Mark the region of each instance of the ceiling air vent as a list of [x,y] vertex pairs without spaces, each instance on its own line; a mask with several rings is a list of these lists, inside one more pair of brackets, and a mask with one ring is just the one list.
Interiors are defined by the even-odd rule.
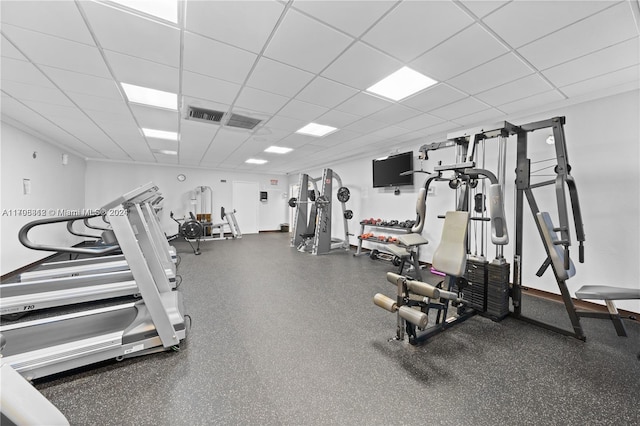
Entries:
[[255,128],[261,121],[261,120],[237,114],[232,113],[227,122],[226,125],[230,127],[234,127],[251,130]]
[[211,110],[206,109],[197,107],[189,106],[187,110],[186,119],[210,123],[219,124],[221,121],[225,113],[221,111]]

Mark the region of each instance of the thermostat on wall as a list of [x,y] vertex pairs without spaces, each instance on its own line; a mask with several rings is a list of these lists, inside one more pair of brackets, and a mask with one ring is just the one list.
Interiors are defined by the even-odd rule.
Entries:
[[186,176],[183,174],[178,174],[177,176],[177,180],[181,182],[184,182],[186,180]]

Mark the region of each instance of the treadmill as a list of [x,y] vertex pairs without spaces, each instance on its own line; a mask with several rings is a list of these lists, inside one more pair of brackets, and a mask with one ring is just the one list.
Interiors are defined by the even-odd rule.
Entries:
[[[185,314],[181,291],[172,289],[161,260],[162,256],[153,244],[150,227],[145,221],[141,205],[126,197],[120,197],[118,206],[111,206],[106,213],[120,247],[130,265],[130,270],[141,297],[139,301],[86,310],[0,326],[0,333],[6,340],[2,361],[28,380],[32,380],[109,359],[120,359],[179,348],[180,342],[186,338]],[[118,207],[129,211],[129,215],[123,215]]]
[[[97,236],[73,231],[72,223],[83,218],[86,224],[88,218],[104,215],[88,215],[63,218],[57,220],[47,219],[32,222],[22,229],[19,234],[20,241],[25,246],[36,250],[55,251],[88,255],[93,257],[79,259],[44,263],[35,270],[19,274],[19,282],[25,282],[53,278],[92,274],[124,270],[129,268],[123,254],[109,255],[120,250],[117,245],[76,248],[48,246],[33,243],[28,238],[28,233],[32,227],[58,222],[67,222],[67,228],[73,235],[97,238]],[[150,227],[152,239],[162,253],[167,255],[162,257],[167,269],[172,269],[175,275],[177,256],[175,248],[169,245],[153,209],[152,204],[154,200],[161,199],[157,190],[151,182],[126,194],[103,207],[101,211],[108,211],[107,207],[128,199],[132,202],[138,202],[144,205],[143,212]],[[112,234],[111,229],[103,228],[102,239],[117,244]]]
[[[127,252],[123,250],[123,259],[95,263],[95,259],[82,259],[92,261],[58,268],[49,268],[42,271],[34,271],[26,282],[13,283],[0,286],[1,293],[0,302],[0,315],[18,317],[29,312],[54,307],[141,294],[132,271]],[[167,251],[168,244],[164,238],[164,246],[160,240],[161,247],[157,247],[157,229],[145,219],[155,217],[143,214],[151,212],[148,204],[140,206],[139,201],[146,199],[150,193],[157,191],[153,184],[147,184],[118,198],[104,207],[104,211],[122,215],[130,222],[136,221],[144,224],[150,244],[147,250],[150,254],[157,257],[163,266],[170,288],[176,288],[175,267]],[[63,218],[43,219],[32,222],[24,227],[19,234],[21,242],[28,247],[44,250],[77,253],[79,249],[83,254],[88,250],[95,252],[93,248],[60,247],[37,245],[29,241],[27,237],[29,230],[36,226],[64,221],[77,220],[77,216]],[[117,204],[128,207],[117,210],[112,207]],[[59,262],[65,265],[69,262]],[[36,279],[43,276],[47,278]]]

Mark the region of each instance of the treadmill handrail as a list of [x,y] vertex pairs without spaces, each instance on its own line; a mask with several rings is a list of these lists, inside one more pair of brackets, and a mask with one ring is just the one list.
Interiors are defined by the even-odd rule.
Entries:
[[[97,239],[100,239],[100,235],[95,235],[84,233],[79,232],[74,230],[73,228],[73,224],[74,224],[76,220],[71,220],[73,221],[68,221],[66,227],[69,233],[73,235],[81,237],[85,237]],[[85,221],[87,220],[89,219],[85,219]]]
[[[101,231],[109,231],[112,229],[110,228],[97,226],[89,223],[89,218],[85,218],[84,220],[83,218],[83,222],[87,228],[93,229]],[[100,215],[103,216],[105,215]]]
[[26,247],[36,250],[57,252],[85,254],[92,255],[99,255],[111,253],[120,249],[118,245],[112,246],[107,246],[103,248],[90,249],[86,248],[71,247],[37,244],[29,240],[28,234],[31,229],[36,227],[55,223],[68,222],[81,219],[87,219],[101,215],[99,214],[89,214],[91,215],[70,216],[66,216],[55,218],[41,219],[33,221],[23,226],[20,230],[18,234],[19,241]]

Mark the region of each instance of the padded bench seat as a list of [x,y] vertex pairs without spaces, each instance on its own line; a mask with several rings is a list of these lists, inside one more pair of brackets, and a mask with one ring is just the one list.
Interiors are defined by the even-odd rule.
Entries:
[[410,252],[405,248],[394,244],[390,244],[386,247],[388,251],[390,251],[393,255],[397,256],[402,259],[403,258],[407,258],[410,256]]
[[638,299],[640,299],[640,289],[604,286],[593,285],[591,286],[583,286],[575,292],[577,298],[582,299],[609,300]]
[[404,246],[416,246],[426,244],[429,242],[419,234],[415,233],[409,233],[411,234],[402,235],[398,236],[398,242]]

